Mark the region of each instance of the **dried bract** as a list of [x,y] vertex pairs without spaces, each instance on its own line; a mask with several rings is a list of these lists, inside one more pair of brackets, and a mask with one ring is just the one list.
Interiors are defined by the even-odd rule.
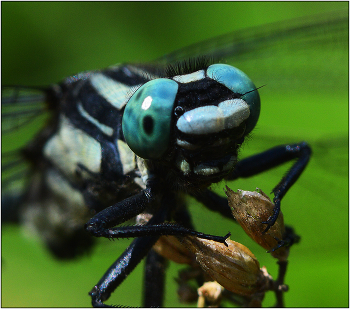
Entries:
[[[234,216],[237,221],[249,236],[260,245],[264,248],[270,251],[278,246],[278,242],[282,240],[285,232],[283,216],[281,210],[276,222],[266,233],[263,233],[267,225],[261,222],[267,221],[273,213],[274,204],[266,194],[257,188],[257,191],[248,191],[238,190],[238,192],[233,192],[230,188],[226,186],[226,194],[228,198],[228,202]],[[281,247],[271,252],[272,256],[281,260],[287,260],[289,249],[285,247]]]
[[195,258],[194,254],[184,247],[180,242],[175,236],[161,236],[155,244],[153,248],[157,253],[166,258],[176,263],[181,264],[188,264],[194,266],[196,265]]
[[226,289],[240,295],[250,296],[261,290],[261,286],[265,285],[265,277],[260,269],[259,263],[254,255],[248,248],[237,242],[227,239],[227,245],[213,241],[190,236],[181,237],[182,242],[189,250],[195,254],[196,260],[204,271],[214,280],[215,280]]

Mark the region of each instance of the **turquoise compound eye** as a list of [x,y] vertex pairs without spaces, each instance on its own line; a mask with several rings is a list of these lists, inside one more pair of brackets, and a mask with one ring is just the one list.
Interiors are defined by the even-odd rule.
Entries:
[[215,64],[208,67],[207,72],[208,77],[210,77],[231,90],[236,93],[245,94],[241,98],[249,105],[250,111],[250,115],[246,123],[246,134],[252,131],[256,124],[258,120],[260,112],[260,99],[259,94],[255,86],[248,76],[240,70],[236,68],[229,65],[223,64]]
[[171,126],[171,120],[173,112],[175,99],[178,89],[178,85],[175,81],[168,79],[157,79],[148,82],[142,86],[132,95],[125,108],[122,123],[122,128],[125,140],[133,152],[139,156],[146,159],[155,159],[159,158],[165,153],[169,146]]

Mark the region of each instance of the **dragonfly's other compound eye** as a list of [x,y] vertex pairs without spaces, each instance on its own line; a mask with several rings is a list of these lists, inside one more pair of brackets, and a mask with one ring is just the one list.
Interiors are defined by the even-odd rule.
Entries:
[[224,64],[214,64],[209,66],[207,70],[207,75],[221,84],[225,86],[231,90],[235,93],[242,95],[241,99],[243,99],[249,106],[250,110],[250,114],[249,118],[246,123],[246,128],[245,135],[252,131],[256,124],[258,120],[260,112],[260,98],[255,86],[248,76],[244,73],[238,69],[232,66]]
[[122,126],[124,136],[127,143],[132,150],[139,156],[146,159],[156,159],[161,157],[166,151],[169,145],[171,125],[171,119],[173,112],[175,99],[178,88],[178,83],[169,79],[162,78],[154,80],[148,82],[142,86],[135,92],[126,105],[123,117]]

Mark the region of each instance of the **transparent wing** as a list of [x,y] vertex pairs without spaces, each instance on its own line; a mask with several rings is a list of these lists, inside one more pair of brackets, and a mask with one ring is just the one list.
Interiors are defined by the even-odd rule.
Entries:
[[45,108],[45,103],[46,93],[41,90],[22,87],[2,87],[2,133],[9,133],[12,131],[20,129],[23,126],[27,124],[44,112]]
[[30,165],[24,160],[21,152],[23,148],[30,140],[33,136],[42,126],[44,120],[47,116],[46,92],[42,89],[37,89],[15,86],[17,87],[2,87],[2,121],[1,125],[2,131],[2,158],[1,162],[2,170],[2,221],[15,221],[16,219],[18,202],[26,185],[27,177],[30,171]]
[[[248,74],[257,86],[266,85],[272,89],[287,85],[296,85],[300,87],[307,88],[313,85],[315,79],[329,86],[339,77],[345,78],[347,73],[348,37],[348,11],[338,11],[330,13],[271,24],[260,27],[254,27],[234,32],[195,44],[168,54],[155,61],[162,63],[171,63],[203,55],[229,63],[239,68]],[[282,73],[285,77],[281,79]]]

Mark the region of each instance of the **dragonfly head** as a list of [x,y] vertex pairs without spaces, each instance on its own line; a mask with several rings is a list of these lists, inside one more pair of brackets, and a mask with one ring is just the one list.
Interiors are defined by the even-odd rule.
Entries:
[[131,149],[139,156],[145,159],[160,161],[172,166],[173,170],[185,177],[193,179],[208,179],[212,182],[219,181],[234,168],[237,158],[237,151],[245,136],[250,133],[257,123],[260,111],[260,98],[255,86],[249,78],[241,71],[231,66],[223,64],[213,64],[206,68],[192,73],[165,78],[156,79],[148,82],[139,88],[132,96],[127,104],[124,112],[122,126],[125,139]]

